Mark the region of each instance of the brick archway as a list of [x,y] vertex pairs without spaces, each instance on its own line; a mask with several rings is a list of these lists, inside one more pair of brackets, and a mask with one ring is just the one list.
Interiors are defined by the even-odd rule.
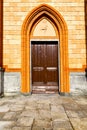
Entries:
[[54,23],[56,28],[59,32],[60,48],[60,92],[68,92],[70,91],[69,84],[69,79],[68,62],[68,31],[67,26],[62,16],[61,15],[61,14],[51,7],[45,4],[43,4],[37,7],[28,14],[25,19],[22,26],[22,83],[21,92],[24,93],[29,93],[31,92],[30,85],[30,79],[31,81],[30,76],[31,72],[30,71],[30,35],[33,27],[36,22],[36,21],[45,16],[46,17],[52,21],[50,22],[53,22]]

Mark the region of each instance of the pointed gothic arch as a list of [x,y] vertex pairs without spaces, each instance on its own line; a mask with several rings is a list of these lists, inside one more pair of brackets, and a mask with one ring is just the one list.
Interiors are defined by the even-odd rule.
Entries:
[[31,80],[30,77],[31,74],[30,69],[30,62],[31,64],[30,59],[30,35],[33,27],[37,21],[43,17],[46,17],[51,20],[51,21],[55,26],[57,31],[58,29],[59,33],[60,49],[60,92],[68,92],[70,91],[69,84],[69,76],[68,65],[69,67],[68,60],[68,31],[66,23],[60,13],[58,12],[52,7],[48,5],[44,4],[41,5],[32,10],[26,17],[23,23],[22,28],[22,83],[21,92],[23,93],[27,93],[31,92],[30,81]]

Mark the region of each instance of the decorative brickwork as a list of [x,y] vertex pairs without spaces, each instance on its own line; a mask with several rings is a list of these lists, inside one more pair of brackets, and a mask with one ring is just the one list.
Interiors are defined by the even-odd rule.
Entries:
[[32,12],[28,14],[24,21],[22,28],[22,87],[21,91],[26,93],[27,92],[31,92],[30,87],[30,83],[31,77],[30,79],[31,74],[30,69],[31,64],[30,59],[30,36],[32,28],[37,21],[43,17],[47,17],[48,18],[52,21],[59,32],[60,48],[60,92],[69,92],[69,80],[68,63],[68,33],[67,26],[63,18],[56,10],[49,6],[45,4],[44,4],[40,5],[41,6],[35,8]]
[[45,3],[52,6],[54,8],[59,12],[61,13],[61,14],[65,20],[68,26],[68,45],[69,63],[69,70],[72,71],[72,70],[77,71],[75,70],[81,71],[79,70],[84,71],[86,66],[86,53],[85,34],[85,13],[84,11],[85,5],[87,2],[83,0],[72,0],[74,1],[68,0],[48,0],[50,1],[42,0],[4,0],[3,7],[3,22],[4,20],[3,35],[4,39],[3,40],[3,64],[7,66],[8,66],[9,70],[11,69],[11,70],[16,68],[19,69],[21,68],[21,27],[24,20],[27,14],[30,13],[32,9],[41,4]]
[[[68,78],[69,80],[69,74],[72,72],[84,72],[87,67],[87,0],[38,0],[0,0],[0,66],[4,67],[6,72],[22,72],[22,81],[21,91],[24,92],[30,92],[31,73],[30,66],[30,39],[32,38],[32,34],[35,27],[37,23],[37,21],[41,20],[42,15],[44,16],[45,14],[45,17],[54,27],[58,36],[57,38],[60,40],[60,73],[61,77],[60,80],[61,88],[61,92],[69,92],[69,83]],[[2,18],[3,20],[3,47],[2,44]],[[2,14],[2,1],[3,1],[3,17]],[[43,7],[41,6],[45,4],[47,5],[42,8]],[[22,34],[21,34],[21,27],[22,29]],[[68,43],[68,48],[66,44],[66,43]],[[21,44],[21,40],[22,40],[22,46]],[[68,38],[67,35],[67,31],[68,33]],[[21,35],[22,35],[22,38],[23,39],[21,39]],[[67,28],[66,26],[67,23]],[[54,38],[55,40],[55,35]],[[27,59],[22,59],[25,58]],[[65,88],[63,87],[66,86]]]

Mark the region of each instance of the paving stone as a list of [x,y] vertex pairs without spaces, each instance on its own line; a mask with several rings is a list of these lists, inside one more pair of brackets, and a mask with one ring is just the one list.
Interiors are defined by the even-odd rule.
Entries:
[[62,104],[62,100],[59,98],[55,99],[51,99],[51,105],[61,105]]
[[16,101],[15,105],[25,105],[26,103],[27,102],[23,99],[24,100],[19,101],[21,100]]
[[37,109],[49,110],[51,109],[50,106],[51,108],[50,104],[46,103],[39,103],[37,107],[39,108]]
[[68,104],[74,103],[74,99],[73,101],[72,97],[68,96],[69,97],[65,96],[61,96],[60,100],[61,99],[62,100],[62,104],[67,104],[70,103]]
[[82,112],[83,112],[85,116],[83,117],[87,118],[87,110],[82,110]]
[[69,103],[63,105],[66,111],[67,110],[81,110],[80,105],[79,105],[75,103],[73,104],[74,103],[70,104],[67,104]]
[[87,110],[87,105],[80,105],[81,110]]
[[37,109],[37,102],[29,101],[26,103],[25,109]]
[[[18,97],[10,97],[1,99],[1,103],[2,102],[0,106],[1,110],[0,115],[0,120],[4,122],[12,122],[12,119],[14,123],[12,124],[7,124],[7,125],[3,130],[31,130],[32,127],[32,130],[72,130],[72,127],[73,126],[74,129],[73,130],[87,130],[87,126],[86,128],[87,122],[87,103],[86,105],[87,97],[85,96],[80,96],[64,97],[56,95],[46,95],[48,94],[42,95],[37,94],[35,95],[27,96],[23,96],[19,95]],[[3,125],[0,125],[0,129],[1,128]],[[81,104],[80,102],[81,100]],[[72,126],[70,125],[72,124]]]
[[87,105],[87,99],[80,97],[82,98],[78,98],[76,101],[78,104],[83,105]]
[[51,109],[51,116],[52,120],[57,119],[67,119],[67,116],[64,109],[62,105],[57,106],[53,106],[52,104]]
[[71,129],[59,128],[55,128],[52,130],[71,130]]
[[62,105],[56,105],[58,106],[52,105],[51,106],[51,112],[55,112],[53,111],[58,112],[65,112],[65,111]]
[[12,130],[32,130],[31,127],[13,127]]
[[0,113],[0,121],[2,121],[3,117],[5,114],[6,113]]
[[8,120],[12,120],[16,117],[16,113],[14,112],[7,112],[3,117],[3,119]]
[[85,112],[83,111],[78,111],[68,110],[70,111],[66,111],[66,112],[68,116],[68,117],[73,118],[82,118],[86,117]]
[[51,112],[47,110],[38,110],[38,116],[36,118],[43,120],[49,120],[50,122],[51,118]]
[[73,126],[74,130],[87,130],[87,118],[77,118],[79,119],[75,118],[74,118],[70,119],[70,120]]
[[33,106],[29,105],[27,106],[26,104],[25,109],[26,110],[36,110],[37,108],[37,106]]
[[20,115],[20,117],[26,116],[27,117],[31,117],[35,118],[38,117],[38,111],[34,110],[30,110],[32,109],[25,111],[23,111]]
[[44,130],[53,130],[53,128],[44,128]]
[[10,105],[12,106],[8,106],[10,107],[10,111],[14,112],[21,111],[24,109],[24,105]]
[[3,130],[13,130],[10,128],[3,128]]
[[0,121],[0,130],[9,130],[13,127],[11,126],[14,126],[15,123],[12,121]]
[[44,128],[40,127],[33,127],[32,130],[44,130]]
[[4,103],[1,99],[0,101],[0,106],[3,105],[4,105]]
[[[42,104],[40,103],[45,104],[46,103],[47,104],[51,104],[51,101],[48,99],[42,99],[44,100],[39,99],[37,102],[38,104]],[[46,95],[46,97],[47,97],[47,96]]]
[[4,127],[9,129],[15,126],[16,122],[14,121],[8,121],[11,122],[8,126]]
[[79,118],[85,118],[87,116],[87,112],[86,114],[84,111],[76,111],[76,113],[77,113]]
[[56,111],[52,112],[51,111],[51,116],[52,120],[57,119],[63,119],[67,120],[68,118],[66,114],[67,113],[63,113],[59,111],[60,112],[54,112]]
[[55,129],[56,130],[56,128],[66,129],[69,130],[73,130],[71,126],[69,121],[63,120],[55,120],[52,122],[53,126],[53,130]]
[[35,118],[24,117],[22,117],[18,119],[17,122],[18,127],[19,126],[23,126],[28,127],[26,126],[31,127],[33,125],[34,119]]
[[0,107],[0,112],[8,112],[9,110],[9,109],[8,105],[3,105],[1,106]]
[[51,121],[44,120],[40,120],[38,119],[37,121],[37,118],[34,122],[34,126],[45,128],[50,128],[51,126]]

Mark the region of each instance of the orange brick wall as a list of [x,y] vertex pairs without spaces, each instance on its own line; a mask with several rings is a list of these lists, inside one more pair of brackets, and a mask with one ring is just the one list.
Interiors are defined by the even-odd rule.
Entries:
[[3,40],[3,17],[2,19],[3,11],[3,5],[2,0],[0,0],[0,67],[2,67],[2,60],[3,62],[2,57],[2,46],[3,42],[2,44]]
[[[23,21],[28,13],[37,6],[43,3],[47,4],[53,7],[59,12],[61,13],[61,14],[64,18],[67,24],[68,28],[68,44],[69,62],[69,68],[72,69],[81,69],[86,66],[86,49],[85,30],[85,14],[84,10],[85,6],[84,0],[44,0],[4,0],[4,9],[3,7],[4,13],[4,28],[3,44],[4,42],[3,48],[4,46],[3,55],[3,64],[9,68],[13,69],[16,68],[20,69],[21,67],[21,29]],[[87,12],[87,9],[86,10]]]

